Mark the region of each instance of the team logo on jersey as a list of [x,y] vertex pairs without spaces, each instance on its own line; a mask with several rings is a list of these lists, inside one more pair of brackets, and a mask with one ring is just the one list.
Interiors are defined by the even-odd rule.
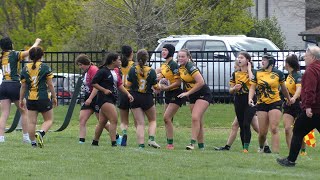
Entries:
[[290,78],[289,84],[292,84],[293,82],[292,78],[291,80]]
[[270,77],[271,79],[275,79],[275,75],[271,75]]

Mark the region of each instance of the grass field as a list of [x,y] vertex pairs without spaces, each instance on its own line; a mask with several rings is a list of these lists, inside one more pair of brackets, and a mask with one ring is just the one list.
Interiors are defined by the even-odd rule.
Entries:
[[[38,148],[34,149],[28,144],[23,144],[21,131],[16,131],[6,135],[6,142],[0,145],[0,179],[215,179],[308,179],[317,179],[319,166],[319,147],[307,149],[308,156],[298,157],[297,166],[293,168],[285,168],[278,165],[275,160],[278,156],[284,156],[288,154],[285,142],[284,131],[281,124],[281,146],[280,155],[274,154],[261,154],[257,153],[258,146],[256,133],[253,133],[252,142],[248,154],[243,154],[239,137],[228,152],[218,152],[213,150],[214,146],[225,145],[226,141],[234,115],[234,110],[232,105],[217,104],[210,107],[206,114],[205,121],[205,132],[206,148],[204,152],[197,149],[191,152],[184,149],[190,139],[190,113],[188,107],[182,107],[174,119],[175,131],[175,150],[171,151],[165,149],[166,141],[164,125],[162,121],[162,106],[158,105],[158,126],[156,140],[163,148],[155,149],[148,147],[143,150],[138,150],[135,137],[135,131],[132,127],[132,117],[131,126],[128,132],[128,146],[124,148],[118,147],[112,148],[107,133],[104,132],[101,138],[99,147],[94,147],[90,145],[94,132],[96,120],[92,117],[88,123],[87,141],[83,145],[78,144],[78,120],[79,104],[75,109],[71,123],[67,129],[61,132],[50,132],[45,137],[45,145],[43,149]],[[55,109],[55,122],[52,130],[56,129],[61,125],[66,113],[68,106],[61,106]]]

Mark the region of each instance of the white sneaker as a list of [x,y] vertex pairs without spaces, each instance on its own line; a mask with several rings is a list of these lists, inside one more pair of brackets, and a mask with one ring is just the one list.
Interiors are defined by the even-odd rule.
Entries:
[[159,146],[155,141],[148,140],[148,145],[154,148],[160,149],[158,148],[160,148],[160,144]]
[[264,148],[258,148],[258,153],[264,153]]
[[186,150],[194,150],[194,145],[192,144],[190,144],[186,146]]
[[4,143],[5,141],[5,140],[4,136],[0,136],[0,143]]

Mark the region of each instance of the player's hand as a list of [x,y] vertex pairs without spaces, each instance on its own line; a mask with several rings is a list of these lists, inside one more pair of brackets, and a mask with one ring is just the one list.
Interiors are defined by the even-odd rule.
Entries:
[[306,115],[310,118],[312,118],[313,115],[312,110],[311,108],[306,108]]
[[133,96],[129,93],[128,92],[128,96],[129,102],[133,102],[134,100]]
[[88,106],[92,103],[92,99],[88,98],[84,103],[87,107]]

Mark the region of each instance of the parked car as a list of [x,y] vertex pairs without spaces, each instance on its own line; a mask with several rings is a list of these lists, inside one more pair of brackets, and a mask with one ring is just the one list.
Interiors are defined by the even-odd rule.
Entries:
[[[76,82],[81,75],[79,74],[61,73],[54,73],[53,83],[57,94],[58,104],[67,105],[70,103],[74,90]],[[78,101],[79,103],[81,99],[81,95],[79,92]]]
[[[174,45],[177,51],[184,48],[188,49],[191,53],[193,59],[200,70],[201,71],[206,82],[216,97],[221,96],[229,96],[229,81],[234,69],[234,64],[238,51],[248,51],[251,55],[256,69],[260,67],[259,61],[266,50],[274,55],[277,60],[276,67],[284,72],[284,60],[287,53],[279,53],[280,49],[275,44],[269,40],[264,38],[260,38],[248,37],[244,35],[213,36],[207,35],[173,35],[159,40],[158,45],[151,57],[150,64],[153,68],[159,68],[162,61],[161,53],[162,47],[166,44],[170,44]],[[177,54],[175,53],[173,58],[177,60]]]

